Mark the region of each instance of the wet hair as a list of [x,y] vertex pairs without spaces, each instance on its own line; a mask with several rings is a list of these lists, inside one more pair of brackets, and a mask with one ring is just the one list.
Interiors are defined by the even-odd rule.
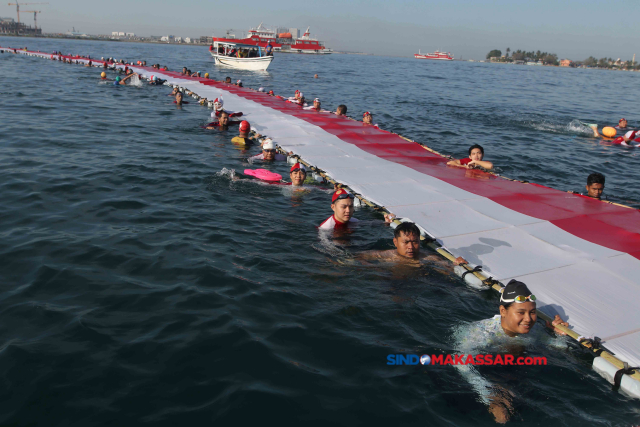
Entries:
[[587,181],[587,186],[591,186],[593,184],[602,184],[604,187],[605,181],[605,177],[603,174],[599,173],[593,173],[588,176]]
[[484,151],[483,147],[478,144],[475,144],[471,146],[468,151],[470,157],[472,151],[477,148],[478,149],[479,149],[482,154],[483,157],[484,155]]
[[225,83],[226,81],[231,82],[231,78],[230,77],[226,77],[225,79]]
[[337,107],[337,111],[341,113],[342,114],[346,114],[347,112],[347,106],[343,104],[342,104]]
[[420,236],[420,232],[418,227],[412,222],[403,222],[395,228],[394,233],[394,238],[400,238],[401,234],[408,235],[413,235]]

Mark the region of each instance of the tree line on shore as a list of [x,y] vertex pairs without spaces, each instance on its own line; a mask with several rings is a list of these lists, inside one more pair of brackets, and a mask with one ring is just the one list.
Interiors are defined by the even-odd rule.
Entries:
[[[507,62],[524,61],[541,62],[546,65],[559,65],[557,54],[538,51],[536,52],[530,51],[530,52],[519,50],[512,52],[508,47],[504,56],[502,55],[502,51],[498,49],[493,49],[487,54],[486,59],[490,59],[494,62]],[[570,66],[575,67],[584,66],[594,68],[615,69],[640,70],[640,64],[631,60],[627,61],[615,60],[611,58],[602,58],[598,59],[591,56],[583,61],[571,61]]]

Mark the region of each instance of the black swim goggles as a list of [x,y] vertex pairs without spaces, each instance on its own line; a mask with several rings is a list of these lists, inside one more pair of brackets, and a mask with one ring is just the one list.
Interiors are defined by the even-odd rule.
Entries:
[[345,192],[345,193],[340,194],[335,200],[348,199],[346,198],[353,199],[356,197],[353,194]]
[[506,300],[501,297],[500,301],[502,302],[509,303],[523,303],[527,301],[535,302],[537,298],[533,294],[528,296],[520,295],[516,296],[515,298]]

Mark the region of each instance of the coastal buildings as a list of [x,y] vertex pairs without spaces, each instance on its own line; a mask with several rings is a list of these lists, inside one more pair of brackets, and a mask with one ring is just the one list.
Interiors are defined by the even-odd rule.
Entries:
[[570,67],[574,66],[573,61],[572,61],[568,59],[564,59],[560,60],[560,67]]

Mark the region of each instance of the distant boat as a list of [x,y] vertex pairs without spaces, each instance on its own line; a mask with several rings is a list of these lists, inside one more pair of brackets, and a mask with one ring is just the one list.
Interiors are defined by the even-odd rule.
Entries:
[[215,59],[215,64],[244,70],[259,71],[265,71],[274,59],[274,55],[266,55],[266,52],[261,47],[251,44],[232,43],[215,41],[213,47],[210,51],[211,56]]
[[414,57],[417,59],[442,60],[445,60],[450,61],[454,59],[453,54],[449,53],[441,52],[437,50],[433,53],[421,54],[420,49],[418,54],[414,54]]

